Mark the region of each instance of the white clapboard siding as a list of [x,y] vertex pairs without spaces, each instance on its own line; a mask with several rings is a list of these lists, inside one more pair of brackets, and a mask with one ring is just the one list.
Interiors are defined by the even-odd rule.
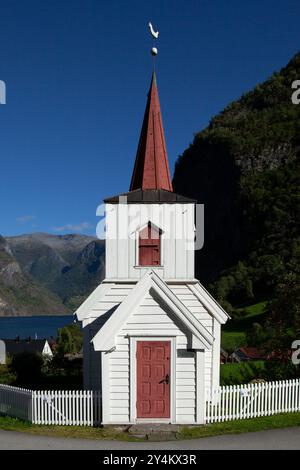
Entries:
[[[182,285],[170,284],[169,286],[174,293],[184,305],[188,308],[191,313],[209,332],[213,334],[213,320],[212,316],[211,316],[189,288],[188,285]],[[212,385],[213,363],[213,356],[212,351],[206,349],[205,354],[205,375],[204,379],[205,383],[205,389],[209,391]],[[216,360],[219,360],[219,354],[216,358]]]
[[207,423],[221,422],[239,419],[247,419],[251,418],[271,415],[279,413],[296,412],[300,412],[300,379],[293,379],[295,380],[278,381],[231,386],[220,387],[215,390],[211,394],[207,391],[206,415],[205,419]]
[[[129,421],[129,405],[130,401],[129,388],[129,340],[122,335],[119,335],[116,340],[116,350],[109,355],[109,379],[110,403],[110,420],[113,422],[123,423]],[[118,405],[122,402],[122,406]]]
[[[185,329],[172,315],[159,305],[159,301],[153,298],[150,292],[147,292],[144,297],[128,318],[125,326],[120,330],[116,339],[116,350],[109,353],[108,364],[109,377],[108,384],[110,398],[118,392],[118,400],[124,400],[121,407],[116,408],[116,403],[111,399],[109,405],[110,411],[109,418],[113,423],[113,416],[121,416],[124,423],[125,415],[130,422],[130,399],[129,395],[130,383],[130,364],[129,337],[164,337],[174,337],[177,350],[186,350],[188,341]],[[85,388],[97,390],[101,388],[101,354],[95,352],[91,341],[107,318],[106,312],[119,306],[130,293],[135,283],[114,282],[108,283],[95,304],[89,315],[89,337],[85,343],[84,357],[88,349],[88,359],[84,360],[85,377],[90,379],[85,381]],[[185,282],[180,284],[173,281],[167,284],[179,300],[189,310],[191,315],[213,335],[213,318]],[[183,391],[189,392],[185,399],[190,399],[192,393],[195,400],[195,361],[188,358],[181,357],[176,363],[176,392],[178,383],[185,383]],[[204,382],[206,391],[212,388],[213,382],[213,356],[212,351],[205,351],[204,358]],[[195,415],[195,404],[194,407],[187,406],[188,422],[193,422]],[[184,407],[178,406],[180,420],[184,421]],[[182,400],[180,389],[181,385],[179,385],[179,396]],[[183,375],[179,375],[182,369]]]
[[[194,252],[190,243],[194,236],[194,208],[193,204],[112,204],[106,204],[106,224],[107,228],[106,247],[106,279],[129,279],[140,280],[146,270],[137,266],[137,233],[149,220],[162,229],[162,248],[161,252],[162,258],[161,262],[162,266],[157,268],[162,278],[167,279],[194,279]],[[136,211],[134,217],[130,216],[132,209]]]
[[208,350],[206,350],[204,354],[204,371],[205,377],[204,375],[205,388],[206,390],[210,390],[211,389],[212,381],[212,375],[213,371],[212,370],[213,364],[212,360],[213,354],[212,356],[212,351]]
[[[127,336],[157,336],[176,337],[177,347],[186,348],[187,342],[186,336],[161,307],[149,296],[146,296],[147,304],[143,300],[140,306],[138,306],[118,335],[116,341],[116,350],[109,354],[109,364],[110,370],[109,374],[110,406],[110,418],[111,422],[129,422],[130,418],[130,362],[129,341]],[[189,394],[180,398],[179,415],[180,419],[184,422],[185,410],[188,417],[188,422],[194,422],[195,412],[195,361],[194,356],[189,353],[187,355],[176,359],[176,390],[181,391],[182,384],[189,393]],[[116,401],[112,398],[118,394]],[[183,405],[186,400],[186,407]]]
[[195,369],[195,352],[188,352],[184,350],[177,351],[176,368],[176,422],[193,423],[195,422],[196,408],[196,392]]
[[34,424],[47,425],[61,425],[92,426],[101,424],[101,395],[99,391],[34,391],[32,394],[32,421]]

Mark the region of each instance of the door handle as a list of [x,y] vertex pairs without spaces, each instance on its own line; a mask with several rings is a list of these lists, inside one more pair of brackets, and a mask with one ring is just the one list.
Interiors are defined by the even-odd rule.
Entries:
[[164,379],[162,379],[159,383],[159,384],[164,383],[166,383],[168,386],[169,382],[169,374],[167,374]]

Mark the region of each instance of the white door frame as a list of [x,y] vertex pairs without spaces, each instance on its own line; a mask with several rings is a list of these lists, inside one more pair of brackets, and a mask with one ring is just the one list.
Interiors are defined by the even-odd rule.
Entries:
[[[143,422],[157,422],[170,423],[174,424],[176,421],[176,337],[157,337],[139,336],[137,337],[130,337],[130,385],[129,389],[130,393],[130,423]],[[137,388],[136,349],[137,351],[136,345],[138,341],[170,341],[171,345],[170,377],[170,418],[137,418],[136,414],[137,408],[136,406],[137,402]]]

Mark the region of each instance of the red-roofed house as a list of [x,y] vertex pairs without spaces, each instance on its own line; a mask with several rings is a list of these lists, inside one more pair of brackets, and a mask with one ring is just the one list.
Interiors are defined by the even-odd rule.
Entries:
[[257,360],[266,360],[267,358],[266,353],[261,349],[253,347],[241,347],[231,354],[231,360],[234,362],[252,361]]

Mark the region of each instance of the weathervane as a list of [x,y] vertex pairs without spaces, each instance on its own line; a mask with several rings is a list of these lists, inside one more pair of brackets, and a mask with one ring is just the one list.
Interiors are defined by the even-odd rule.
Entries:
[[[154,39],[158,39],[159,33],[159,31],[154,31],[154,29],[151,22],[150,21],[148,25],[151,34]],[[152,56],[156,56],[158,53],[158,51],[156,47],[153,47],[152,46],[151,51]]]

